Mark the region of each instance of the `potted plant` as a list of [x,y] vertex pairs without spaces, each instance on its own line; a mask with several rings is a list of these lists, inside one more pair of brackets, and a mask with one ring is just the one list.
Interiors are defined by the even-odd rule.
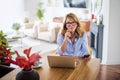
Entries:
[[43,6],[43,2],[39,2],[38,5],[37,13],[36,14],[39,19],[42,20],[44,16],[44,11]]
[[29,20],[26,16],[24,19],[24,23],[29,23]]
[[43,11],[40,9],[39,8],[37,12],[37,16],[41,21],[42,19],[44,15],[43,16]]
[[8,42],[6,38],[7,36],[1,29],[0,34],[0,64],[5,65],[9,65],[7,66],[11,65],[8,63],[8,64],[4,62],[4,58],[5,60],[7,56],[12,57],[10,55],[14,53],[14,52],[9,53],[11,54],[6,54],[11,50],[11,46],[8,45]]
[[[16,80],[39,80],[39,74],[33,69],[32,68],[33,64],[34,66],[36,62],[38,62],[41,57],[39,54],[39,52],[33,53],[30,55],[30,52],[32,47],[29,48],[24,50],[23,52],[26,56],[27,57],[23,56],[21,56],[16,50],[15,52],[17,56],[15,60],[11,58],[11,55],[7,56],[5,60],[6,63],[12,63],[16,65],[17,65],[23,69],[16,75]],[[11,54],[11,51],[7,51],[7,54]]]
[[20,29],[21,25],[18,23],[14,23],[12,26],[13,29],[17,31]]
[[12,29],[16,31],[16,37],[20,36],[17,34],[19,34],[19,30],[21,27],[22,26],[18,23],[14,23],[13,22]]

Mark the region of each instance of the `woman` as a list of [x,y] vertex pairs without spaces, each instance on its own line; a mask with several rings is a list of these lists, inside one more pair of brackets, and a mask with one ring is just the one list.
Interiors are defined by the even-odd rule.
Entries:
[[[61,32],[58,36],[57,41],[58,46],[57,51],[60,55],[67,56],[75,56],[84,57],[84,55],[89,55],[88,46],[87,37],[86,33],[81,30],[81,27],[80,22],[76,15],[72,13],[68,13],[70,14],[67,14],[64,20],[63,25]],[[88,60],[89,58],[90,60],[90,56],[86,58],[84,58]]]

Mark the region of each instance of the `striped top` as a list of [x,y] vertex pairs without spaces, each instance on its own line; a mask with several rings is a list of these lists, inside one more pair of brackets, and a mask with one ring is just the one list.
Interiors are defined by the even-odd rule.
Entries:
[[64,39],[64,36],[61,34],[58,35],[57,42],[58,45],[57,49],[57,53],[61,54],[59,55],[70,56],[80,56],[81,57],[85,55],[85,54],[89,54],[88,45],[87,35],[85,32],[84,35],[81,37],[77,39],[77,38],[74,39],[74,43],[73,45],[71,41],[69,38],[66,44],[66,50],[63,52],[61,49],[61,45]]

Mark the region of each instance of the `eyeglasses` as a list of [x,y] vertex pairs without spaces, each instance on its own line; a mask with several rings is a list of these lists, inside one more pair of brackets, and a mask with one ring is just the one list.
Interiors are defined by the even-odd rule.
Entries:
[[67,22],[66,25],[66,27],[75,26],[78,24],[75,22]]

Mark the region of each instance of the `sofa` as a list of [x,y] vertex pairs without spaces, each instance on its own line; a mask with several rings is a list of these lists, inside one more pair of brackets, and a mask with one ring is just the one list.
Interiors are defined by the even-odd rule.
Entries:
[[37,29],[36,25],[32,22],[28,23],[25,23],[24,26],[23,33],[27,36],[37,39]]
[[57,40],[57,36],[61,26],[61,24],[49,23],[42,23],[37,27],[38,29],[38,39],[47,41],[52,42],[56,42]]
[[37,21],[34,23],[27,23],[25,24],[24,33],[26,35],[33,38],[42,40],[50,42],[56,42],[58,33],[60,29],[60,28],[62,25],[62,23],[49,22],[45,22]]

